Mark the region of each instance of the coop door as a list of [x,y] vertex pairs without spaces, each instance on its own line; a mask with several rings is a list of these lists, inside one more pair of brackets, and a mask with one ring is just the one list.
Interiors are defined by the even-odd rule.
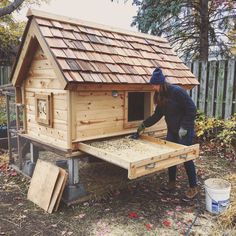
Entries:
[[79,150],[97,157],[101,159],[121,167],[128,170],[128,178],[133,179],[156,172],[157,171],[165,169],[171,166],[177,165],[187,161],[195,159],[199,156],[199,145],[186,146],[151,137],[143,135],[137,140],[132,139],[128,136],[111,138],[104,140],[91,141],[80,143],[78,145]]
[[151,115],[153,111],[153,107],[152,98],[151,92],[126,92],[125,97],[125,118],[124,127],[127,128],[132,128],[136,127],[145,119]]

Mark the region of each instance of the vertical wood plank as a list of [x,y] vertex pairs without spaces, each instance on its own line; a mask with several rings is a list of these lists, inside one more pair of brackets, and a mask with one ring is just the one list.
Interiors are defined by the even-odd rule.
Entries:
[[67,122],[68,126],[67,133],[67,144],[69,148],[72,148],[72,126],[73,128],[72,120],[73,122],[72,117],[72,91],[68,90],[66,95],[67,101]]
[[0,66],[0,85],[4,84],[3,83],[2,78],[2,66]]
[[207,72],[207,61],[202,61],[201,64],[201,72],[200,83],[199,100],[199,107],[200,111],[205,112],[205,104],[206,92],[206,88]]
[[[194,61],[193,64],[193,73],[199,81],[199,61]],[[192,90],[192,98],[195,104],[197,105],[198,97],[198,86],[195,86]]]
[[208,117],[212,117],[213,115],[214,99],[214,90],[215,86],[216,72],[216,61],[211,61],[209,64],[209,77],[207,91],[208,89],[207,102],[207,115]]
[[215,116],[218,118],[222,118],[223,100],[224,89],[225,71],[225,61],[221,61],[219,62],[218,77],[217,89],[216,104],[216,109]]
[[[232,114],[233,95],[233,92],[236,88],[234,88],[235,66],[235,60],[231,59],[228,61],[227,76],[226,94],[225,111],[224,118],[229,118]],[[236,103],[235,106],[236,108]]]
[[[188,61],[186,64],[186,65],[189,69],[191,72],[192,62]],[[191,98],[192,96],[192,90],[187,89],[186,91]]]

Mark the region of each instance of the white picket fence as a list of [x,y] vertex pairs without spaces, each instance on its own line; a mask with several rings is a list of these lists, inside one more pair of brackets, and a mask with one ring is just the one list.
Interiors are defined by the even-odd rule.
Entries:
[[229,118],[232,114],[236,113],[236,59],[231,59],[229,60],[213,61],[205,62],[195,61],[187,65],[191,68],[194,75],[199,79],[200,85],[196,87],[190,91],[190,95],[200,111],[204,112],[208,117]]

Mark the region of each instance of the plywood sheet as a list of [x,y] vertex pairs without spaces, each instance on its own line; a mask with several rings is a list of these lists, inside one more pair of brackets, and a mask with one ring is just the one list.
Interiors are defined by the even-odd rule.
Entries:
[[67,182],[68,174],[67,172],[64,172],[64,177],[62,185],[57,199],[54,209],[54,211],[57,211],[62,197],[63,192],[65,188]]
[[31,181],[28,192],[28,194],[27,198],[42,208],[46,211],[48,210],[53,192],[55,184],[56,184],[58,176],[59,176],[59,171],[60,171],[58,167],[48,162],[43,161],[39,159],[37,162]]
[[62,194],[60,194],[64,191],[65,183],[67,179],[67,175],[66,171],[61,168],[59,168],[59,175],[56,182],[56,185],[55,185],[51,200],[48,210],[49,213],[52,213],[55,208],[55,212],[56,211],[59,205],[61,198]]

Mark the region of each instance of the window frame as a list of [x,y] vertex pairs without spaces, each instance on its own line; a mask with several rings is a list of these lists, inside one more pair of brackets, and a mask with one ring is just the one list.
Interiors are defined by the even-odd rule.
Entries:
[[125,91],[124,108],[124,127],[125,129],[132,128],[137,128],[139,125],[143,120],[129,121],[128,120],[128,94],[133,92],[137,92],[144,93],[144,119],[145,119],[151,115],[152,115],[154,111],[154,107],[153,98],[154,92],[148,91]]
[[[48,94],[43,93],[45,94],[35,94],[35,120],[41,125],[48,126],[46,127],[51,127],[53,126],[53,122],[52,118],[53,114],[52,103],[52,93],[46,93]],[[38,108],[38,104],[40,100],[44,100],[46,105],[46,118],[41,118],[39,112]]]

